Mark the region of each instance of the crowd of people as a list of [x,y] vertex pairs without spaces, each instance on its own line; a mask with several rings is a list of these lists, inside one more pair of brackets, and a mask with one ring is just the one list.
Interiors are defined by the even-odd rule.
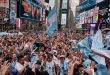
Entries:
[[[77,32],[73,30],[65,29],[64,31],[56,32],[53,36],[49,37],[50,36],[45,35],[45,32],[40,32],[40,33],[36,35],[35,33],[31,32],[22,32],[22,35],[10,35],[0,36],[0,75],[110,75],[110,59],[103,55],[97,54],[98,56],[106,58],[105,59],[105,65],[99,63],[89,56],[89,59],[85,61],[86,58],[78,48],[76,47],[78,42],[85,38],[88,34],[87,32],[85,36],[83,33],[77,33]],[[94,54],[96,54],[95,52]],[[86,62],[86,66],[85,64]]]

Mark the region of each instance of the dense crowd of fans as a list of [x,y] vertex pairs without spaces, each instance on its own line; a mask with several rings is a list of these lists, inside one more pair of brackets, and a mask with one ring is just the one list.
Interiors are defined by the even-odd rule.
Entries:
[[65,29],[65,31],[60,32],[56,32],[53,36],[49,37],[50,36],[45,35],[45,32],[40,32],[37,36],[35,33],[29,32],[22,32],[22,35],[14,35],[0,36],[0,75],[110,75],[110,59],[105,57],[106,56],[98,55],[103,57],[107,60],[105,60],[106,65],[98,64],[98,62],[97,62],[91,58],[88,59],[90,59],[88,65],[85,66],[83,63],[84,63],[85,59],[84,55],[82,54],[78,48],[76,48],[77,43],[85,37],[87,36],[87,34],[85,35],[81,33],[76,33],[76,32],[71,30]]

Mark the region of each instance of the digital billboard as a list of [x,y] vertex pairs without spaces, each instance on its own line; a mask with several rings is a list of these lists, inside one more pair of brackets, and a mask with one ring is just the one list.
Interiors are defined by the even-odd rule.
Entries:
[[94,35],[96,24],[90,24],[90,34],[93,35]]
[[82,28],[82,26],[78,21],[76,24],[76,28]]
[[31,1],[29,0],[21,0],[21,4],[20,13],[20,17],[25,18],[29,18],[30,20],[31,16]]
[[98,19],[99,7],[95,7],[93,17],[93,23],[97,23],[98,21]]
[[37,19],[37,9],[36,5],[33,4],[32,7],[32,19]]
[[33,20],[41,20],[42,16],[42,8],[35,3],[39,0],[21,0],[20,14],[20,18],[30,19]]
[[63,0],[62,3],[62,9],[67,9],[67,6],[68,0]]
[[16,24],[17,11],[16,8],[17,10],[17,5],[16,0],[10,0],[10,23],[12,24]]
[[61,23],[62,25],[66,25],[67,14],[62,14]]

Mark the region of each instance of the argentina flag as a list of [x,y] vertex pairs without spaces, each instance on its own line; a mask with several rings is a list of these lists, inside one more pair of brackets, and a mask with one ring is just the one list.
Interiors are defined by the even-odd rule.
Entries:
[[47,18],[47,26],[46,33],[48,36],[52,36],[53,34],[57,29],[58,24],[57,21],[57,10],[55,6],[54,6],[50,12]]
[[92,42],[92,36],[87,36],[87,37],[80,41],[77,45],[78,49],[80,49],[81,53],[83,53],[84,56],[88,57],[88,55],[92,52],[91,48]]
[[102,39],[102,34],[101,30],[98,30],[94,36],[93,39],[92,45],[91,49],[95,50],[93,49],[99,49],[99,50],[105,47],[104,46]]

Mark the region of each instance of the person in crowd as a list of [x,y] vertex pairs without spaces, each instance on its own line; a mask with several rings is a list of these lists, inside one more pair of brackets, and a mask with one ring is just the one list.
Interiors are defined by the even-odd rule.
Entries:
[[50,75],[56,75],[55,70],[55,62],[53,60],[53,55],[52,54],[48,54],[47,57],[46,66],[46,70],[49,74]]
[[19,73],[19,75],[23,75],[26,69],[29,64],[28,62],[24,60],[24,56],[22,55],[18,55],[18,60],[15,65],[15,67]]

